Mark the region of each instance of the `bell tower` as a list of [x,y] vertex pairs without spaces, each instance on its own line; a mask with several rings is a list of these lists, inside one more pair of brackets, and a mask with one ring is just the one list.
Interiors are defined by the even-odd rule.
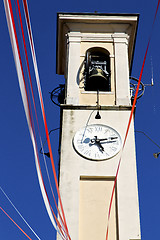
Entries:
[[120,157],[122,155],[122,160],[118,177],[112,205],[108,240],[141,240],[140,232],[139,211],[136,162],[135,151],[134,123],[132,122],[125,147],[122,153],[122,146],[131,110],[131,102],[129,76],[132,65],[132,61],[138,20],[138,14],[121,14],[57,13],[57,73],[65,76],[65,93],[64,104],[61,104],[61,129],[60,152],[59,186],[67,222],[71,238],[75,240],[105,240],[107,225],[107,221],[109,206],[117,168]]

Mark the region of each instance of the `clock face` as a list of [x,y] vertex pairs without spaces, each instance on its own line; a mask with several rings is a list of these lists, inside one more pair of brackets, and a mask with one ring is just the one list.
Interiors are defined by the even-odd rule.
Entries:
[[118,132],[112,128],[108,126],[99,124],[92,124],[94,125],[89,125],[77,131],[74,137],[73,142],[74,147],[77,152],[82,156],[88,159],[95,160],[105,160],[110,158],[114,156],[120,151],[122,143],[121,138]]

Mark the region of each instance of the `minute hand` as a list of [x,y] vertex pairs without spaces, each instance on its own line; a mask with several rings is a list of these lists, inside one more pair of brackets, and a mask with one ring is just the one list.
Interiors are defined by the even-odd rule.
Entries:
[[113,140],[119,138],[117,137],[108,137],[110,138],[97,139],[99,142],[107,140]]

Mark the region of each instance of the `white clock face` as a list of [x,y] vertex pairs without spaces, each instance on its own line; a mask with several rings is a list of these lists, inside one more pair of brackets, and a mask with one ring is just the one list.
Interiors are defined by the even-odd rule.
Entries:
[[82,156],[88,159],[95,160],[105,160],[110,158],[114,156],[120,151],[122,143],[121,138],[118,132],[112,128],[108,126],[99,124],[92,124],[94,125],[89,125],[77,131],[74,137],[73,142],[74,147],[77,152]]

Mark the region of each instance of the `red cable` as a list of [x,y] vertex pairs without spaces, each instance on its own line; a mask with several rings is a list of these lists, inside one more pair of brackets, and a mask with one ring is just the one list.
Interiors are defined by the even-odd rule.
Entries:
[[0,207],[0,208],[11,221],[17,226],[20,230],[28,239],[32,240],[19,226],[6,212],[1,208],[3,207]]
[[[22,73],[24,85],[25,89],[26,97],[28,108],[29,119],[31,126],[31,128],[33,132],[33,133],[35,137],[35,129],[34,129],[31,115],[31,111],[30,106],[28,101],[28,97],[27,93],[25,80],[24,75],[22,64],[21,55],[20,57],[20,52],[19,48],[17,35],[15,25],[13,14],[12,6],[10,0],[8,0],[9,4],[9,5],[11,16],[14,32],[15,37],[16,41],[17,48],[18,52],[19,59],[20,61],[20,65]],[[40,171],[42,182],[46,193],[47,199],[48,197],[44,183],[42,176],[42,172],[41,171],[39,159],[38,155],[37,153],[37,157]],[[35,138],[36,148],[37,150],[37,143]],[[58,221],[57,218],[56,221]],[[49,203],[49,198],[48,201]],[[51,208],[51,205],[50,206]]]
[[[158,0],[158,2],[154,19],[152,27],[151,32],[147,46],[143,62],[141,70],[137,87],[133,103],[131,111],[127,128],[123,145],[122,149],[122,153],[123,152],[127,138],[129,131],[133,115],[137,99],[137,97],[141,80],[143,72],[146,59],[151,38],[153,29],[157,14],[160,2],[160,0]],[[119,161],[116,173],[116,175],[113,188],[112,191],[110,203],[109,208],[108,216],[108,220],[106,236],[106,240],[108,240],[109,224],[111,210],[113,199],[115,188],[119,171],[122,158],[122,156]]]
[[[58,182],[57,180],[55,168],[53,158],[50,141],[49,138],[48,130],[47,125],[44,108],[42,96],[41,91],[39,91],[40,95],[40,96],[42,111],[44,119],[45,128],[47,137],[47,141],[49,146],[49,150],[51,157],[51,159],[52,167],[55,179],[56,185],[57,188],[58,186]],[[27,63],[27,64],[29,75],[31,89],[33,101],[36,115],[37,123],[38,121],[38,119],[36,111],[35,103],[34,99],[33,90],[31,79],[31,75],[30,73],[28,57],[26,47],[25,41],[23,28],[21,16],[20,11],[19,1],[17,0],[19,14],[21,27],[25,52]],[[64,220],[64,224],[66,228],[67,234],[69,235],[65,218],[61,200],[59,191],[59,187],[57,190],[60,202],[62,212]],[[28,28],[31,41],[32,49],[33,53],[33,45],[31,31],[29,19],[29,15],[27,12],[26,16],[28,24]],[[20,56],[20,52],[18,46],[18,42],[15,27],[15,25],[13,23],[14,26],[14,30],[16,38],[16,40],[19,56],[20,61],[21,65],[21,69],[22,68],[22,64]],[[27,4],[25,1],[24,7],[25,5],[25,10],[27,9],[28,12],[27,5]],[[23,76],[23,77],[25,88],[26,90],[26,86],[24,78],[24,73]],[[13,19],[13,14],[11,11],[12,18],[12,22],[15,23],[14,22]],[[48,197],[46,190],[45,190],[47,197]],[[10,6],[10,12],[11,10],[11,4]],[[32,123],[31,119],[31,115],[30,118],[30,120]],[[44,180],[43,183],[44,187],[45,186],[44,184]],[[27,102],[28,104],[28,100],[27,98]],[[39,166],[40,168],[40,164],[39,162]],[[41,172],[41,176],[42,178],[42,174]],[[62,219],[61,216],[60,218]],[[23,71],[21,72],[23,73]],[[27,94],[27,91],[26,92]],[[29,104],[28,105],[29,107]],[[30,116],[30,113],[29,114]],[[39,158],[38,159],[39,161]],[[49,199],[48,200],[49,202]],[[63,220],[62,221],[63,223]],[[70,240],[70,237],[69,238]]]
[[[47,141],[50,155],[52,168],[55,181],[57,191],[60,205],[62,213],[65,226],[69,239],[71,239],[69,235],[68,229],[66,221],[63,207],[58,185],[58,181],[57,179],[55,167],[53,157],[51,146],[50,140],[49,137],[47,123],[45,113],[43,101],[41,90],[39,82],[38,83],[38,89],[40,100],[42,112],[44,123],[46,134]],[[27,2],[28,1],[24,0],[23,1],[25,12],[27,22],[28,30],[30,38],[30,39],[32,50],[34,56],[35,58],[34,47],[32,37],[31,27],[30,25],[28,9]]]
[[[39,126],[37,113],[36,108],[34,96],[32,83],[30,70],[28,57],[26,45],[25,39],[23,26],[22,21],[21,13],[20,8],[19,0],[17,0],[17,4],[18,8],[19,17],[21,29],[23,40],[24,50],[25,48],[25,54],[27,65],[29,75],[29,79],[31,90],[32,96],[34,107],[36,119],[38,128],[39,135],[40,137],[40,131]],[[56,202],[52,188],[51,187],[52,196],[53,196],[57,211],[58,211],[60,218],[63,224],[64,224],[60,213],[57,205]]]

